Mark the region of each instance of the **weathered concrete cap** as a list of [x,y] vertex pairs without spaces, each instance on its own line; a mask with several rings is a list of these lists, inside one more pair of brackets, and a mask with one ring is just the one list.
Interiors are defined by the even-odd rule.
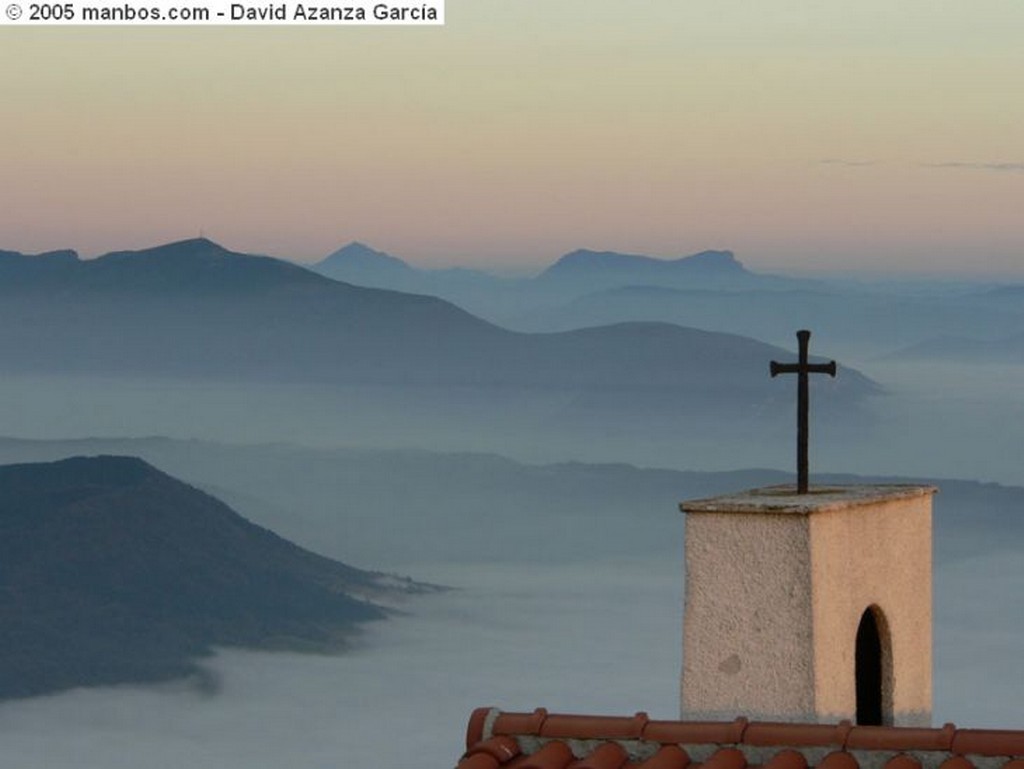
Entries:
[[931,495],[938,491],[936,486],[904,484],[882,485],[820,486],[811,488],[807,494],[798,494],[793,485],[770,486],[717,497],[685,501],[679,505],[681,511],[687,513],[747,513],[808,515],[814,513],[840,510],[855,507]]

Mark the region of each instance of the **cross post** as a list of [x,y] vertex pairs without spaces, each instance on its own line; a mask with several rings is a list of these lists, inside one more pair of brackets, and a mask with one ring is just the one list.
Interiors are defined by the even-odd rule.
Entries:
[[797,494],[808,494],[809,393],[809,373],[825,373],[834,378],[836,374],[836,364],[834,360],[824,364],[812,364],[808,362],[808,345],[811,334],[810,330],[800,330],[796,332],[799,343],[799,361],[795,363],[782,363],[770,361],[770,373],[773,378],[779,374],[794,373],[798,374],[797,439]]

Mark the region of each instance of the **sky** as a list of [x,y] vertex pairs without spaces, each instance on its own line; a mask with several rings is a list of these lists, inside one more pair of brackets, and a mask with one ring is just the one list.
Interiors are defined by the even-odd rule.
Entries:
[[1024,44],[1024,5],[1017,0],[773,0],[770,4],[739,0],[447,0],[447,26],[420,28],[325,27],[31,28],[0,25],[0,91],[4,114],[0,136],[0,248],[31,252],[72,246],[86,256],[203,235],[237,250],[315,261],[354,238],[423,266],[538,267],[575,248],[608,249],[670,257],[710,248],[731,248],[750,269],[929,272],[1024,276]]

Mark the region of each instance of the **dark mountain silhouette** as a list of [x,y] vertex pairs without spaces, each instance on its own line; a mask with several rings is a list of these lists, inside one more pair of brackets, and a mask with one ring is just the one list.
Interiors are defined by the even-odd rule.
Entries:
[[339,249],[321,261],[310,266],[312,270],[331,278],[360,286],[434,295],[460,304],[464,300],[482,294],[489,297],[506,295],[517,287],[517,281],[507,281],[482,271],[465,268],[424,269],[413,267],[403,260],[359,242],[353,242]]
[[365,572],[313,554],[242,518],[221,502],[133,457],[102,456],[0,467],[0,697],[30,696],[77,686],[165,680],[197,672],[196,659],[209,653],[213,645],[323,650],[339,649],[361,622],[383,618],[387,612],[364,597],[398,595],[400,583],[383,575]]
[[619,282],[624,278],[629,282],[656,282],[660,278],[672,276],[710,276],[750,274],[730,251],[710,250],[670,260],[657,259],[649,256],[580,249],[565,255],[538,277],[539,280],[561,278],[569,276],[594,278],[599,275]]
[[286,286],[307,286],[324,282],[323,278],[293,264],[272,258],[234,253],[202,237],[143,250],[114,252],[92,260],[81,260],[74,251],[61,251],[35,256],[28,256],[0,251],[0,295],[12,293],[12,288],[21,291],[56,292],[56,297],[74,299],[79,293],[96,292],[186,293],[227,291],[234,293]]
[[46,283],[50,279],[59,280],[78,264],[79,258],[74,250],[62,250],[33,255],[27,255],[19,252],[0,250],[0,295]]
[[710,250],[673,259],[661,259],[640,255],[581,249],[565,255],[533,280],[534,290],[549,294],[560,292],[568,299],[603,290],[630,287],[670,288],[688,290],[776,290],[814,287],[815,282],[756,273],[747,270],[728,250]]
[[[597,408],[611,400],[623,408],[642,395],[649,407],[658,403],[658,392],[675,413],[724,407],[734,413],[759,408],[771,395],[764,385],[766,360],[788,353],[747,338],[655,323],[631,323],[552,334],[515,333],[492,325],[439,298],[358,287],[332,280],[283,261],[231,252],[201,238],[137,252],[118,252],[88,261],[62,259],[58,268],[41,270],[44,260],[18,260],[12,271],[25,277],[14,290],[6,280],[9,264],[0,267],[0,366],[9,371],[190,377],[411,387],[467,387],[488,389],[499,398],[501,388],[553,388],[586,395],[579,403]],[[839,378],[823,400],[850,403],[874,390],[869,381],[851,370]]]
[[26,264],[32,263],[47,262],[51,263],[58,262],[69,262],[78,260],[78,255],[74,250],[68,249],[59,250],[32,255],[29,255],[19,252],[0,249],[0,262],[5,262],[9,264],[21,263]]
[[[384,252],[375,250],[360,242],[354,241],[339,249],[314,266],[319,271],[329,275],[334,271],[356,274],[364,272],[368,275],[386,274],[405,275],[415,270],[402,260]],[[340,274],[338,279],[344,279]]]
[[706,251],[675,259],[664,259],[607,251],[577,250],[563,256],[534,278],[501,278],[482,271],[456,268],[428,270],[416,268],[401,260],[358,243],[351,243],[312,267],[315,271],[333,278],[358,285],[440,296],[492,321],[533,328],[529,320],[540,310],[547,310],[591,292],[626,286],[663,286],[687,289],[769,290],[813,286],[815,282],[754,273],[745,268],[730,251]]

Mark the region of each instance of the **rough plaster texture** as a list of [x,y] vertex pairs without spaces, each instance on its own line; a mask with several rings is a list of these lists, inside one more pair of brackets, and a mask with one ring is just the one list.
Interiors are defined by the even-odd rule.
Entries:
[[932,647],[931,552],[931,486],[859,486],[812,489],[809,495],[794,495],[791,488],[776,487],[681,504],[686,514],[686,581],[681,712],[686,719],[732,718],[739,714],[758,719],[829,722],[856,717],[855,638],[862,614],[871,606],[879,619],[883,648],[883,708],[885,722],[897,725],[930,724]]

